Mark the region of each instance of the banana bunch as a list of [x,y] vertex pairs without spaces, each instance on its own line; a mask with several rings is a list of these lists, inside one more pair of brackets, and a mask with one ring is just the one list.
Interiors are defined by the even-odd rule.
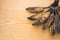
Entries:
[[55,0],[54,3],[53,2],[50,6],[46,7],[29,7],[25,9],[30,13],[32,13],[34,14],[26,18],[30,20],[35,20],[35,22],[31,25],[35,26],[38,26],[42,24],[43,24],[42,30],[43,29],[44,30],[48,28],[50,28],[50,32],[53,36],[55,33],[59,33],[60,31],[60,6],[58,6],[58,2],[60,2]]

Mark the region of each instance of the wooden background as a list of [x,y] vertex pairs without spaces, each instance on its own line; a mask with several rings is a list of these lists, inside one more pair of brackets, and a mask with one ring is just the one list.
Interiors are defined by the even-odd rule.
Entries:
[[33,6],[31,7],[36,6],[40,6],[38,7],[46,6],[50,5],[54,0],[0,0],[0,40],[60,40],[60,34],[56,34],[55,36],[51,36],[51,33],[50,35],[49,30],[47,30],[43,31],[41,27],[43,26],[35,27],[31,25],[33,22],[34,21],[30,21],[26,18],[31,15],[29,14],[31,13],[29,13],[24,9],[28,7],[29,7]]

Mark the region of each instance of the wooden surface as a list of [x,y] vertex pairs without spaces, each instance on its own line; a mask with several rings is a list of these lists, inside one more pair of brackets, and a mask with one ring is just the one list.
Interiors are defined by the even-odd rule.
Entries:
[[30,21],[26,18],[31,15],[31,14],[26,11],[25,8],[29,7],[33,6],[31,7],[35,6],[39,6],[39,7],[43,6],[47,6],[51,4],[54,0],[0,0],[0,40],[60,40],[60,34],[56,34],[55,36],[51,36],[51,33],[50,35],[49,30],[47,30],[43,31],[41,27],[43,26],[35,27],[31,25],[33,22],[34,21]]

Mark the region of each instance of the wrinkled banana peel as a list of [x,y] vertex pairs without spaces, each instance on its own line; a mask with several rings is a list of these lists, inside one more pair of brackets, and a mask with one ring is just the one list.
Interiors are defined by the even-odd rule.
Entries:
[[27,10],[27,11],[31,13],[39,13],[43,11],[44,9],[45,8],[37,7],[29,7],[25,9]]
[[60,6],[58,4],[59,0],[55,0],[54,3],[53,3],[48,7],[29,7],[25,9],[30,13],[34,13],[34,14],[28,17],[26,17],[30,20],[35,20],[35,22],[31,25],[35,26],[39,26],[40,24],[44,24],[42,28],[44,30],[48,28],[50,28],[50,32],[53,36],[55,33],[59,33],[60,31]]

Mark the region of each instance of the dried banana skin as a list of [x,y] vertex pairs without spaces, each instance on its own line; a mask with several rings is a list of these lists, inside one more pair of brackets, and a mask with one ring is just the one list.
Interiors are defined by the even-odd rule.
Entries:
[[50,33],[53,35],[55,35],[55,33],[59,33],[60,31],[60,6],[58,5],[59,1],[60,0],[55,0],[54,3],[53,2],[50,6],[46,7],[30,7],[26,8],[27,11],[31,13],[33,13],[35,14],[28,17],[26,17],[30,20],[35,20],[35,22],[31,25],[35,26],[39,26],[40,24],[44,24],[42,28],[44,30],[48,28],[50,28]]
[[44,24],[42,29],[44,30],[50,26],[54,19],[54,14],[50,14],[50,15],[47,20],[45,24]]
[[[49,7],[29,7],[25,9],[27,10],[27,11],[31,13],[37,13],[28,17],[27,18],[27,19],[32,20],[36,20],[41,19],[41,16],[42,15],[44,15],[42,17],[45,18],[47,17],[44,17],[45,14],[45,16],[50,14],[49,13],[48,10],[49,12]],[[40,13],[43,11],[45,13]],[[46,8],[47,8],[47,9],[46,10]],[[46,14],[46,12],[47,12],[47,13]]]
[[[50,7],[29,7],[25,9],[27,10],[27,11],[31,13],[40,13],[44,11],[44,9],[48,8],[47,9]],[[46,11],[46,10],[45,9],[45,11]]]
[[43,11],[44,9],[45,8],[35,7],[29,7],[25,9],[27,10],[27,11],[31,13],[39,13]]
[[38,20],[39,18],[40,16],[41,18],[41,14],[34,14],[28,17],[27,18],[27,19],[32,20]]
[[[46,8],[48,9],[42,10],[44,11],[40,13],[39,11],[39,14],[35,14],[27,18],[30,20],[35,20],[37,21],[32,24],[34,26],[38,26],[43,23],[44,23],[43,27],[41,28],[44,30],[50,27],[51,26],[52,26],[50,29],[52,35],[54,35],[56,33],[60,32],[60,24],[58,22],[60,20],[59,15],[58,17],[59,13],[58,14],[57,11],[56,10],[51,8],[52,9]],[[52,24],[54,20],[56,21],[58,21],[53,24],[55,25],[50,25]],[[32,11],[31,9],[30,13],[32,13]],[[33,13],[37,13],[35,11]],[[56,16],[56,12],[57,14]],[[31,8],[32,8],[32,7],[31,6]],[[49,13],[49,11],[50,11],[50,12]],[[57,26],[57,24],[58,24],[58,25]]]
[[[41,17],[40,15],[37,21],[33,23],[34,27],[36,25],[41,25],[39,24],[45,23],[46,19],[47,20],[50,13],[49,12],[43,13],[42,12]],[[48,13],[48,14],[47,15],[47,13]]]
[[58,29],[58,34],[60,31],[60,22],[59,20]]
[[58,14],[56,14],[55,17],[55,32],[59,32],[59,25],[58,27],[59,24],[59,20],[60,22],[59,18],[60,19]]
[[53,36],[55,34],[55,30],[54,23],[53,23],[50,28],[50,32]]

